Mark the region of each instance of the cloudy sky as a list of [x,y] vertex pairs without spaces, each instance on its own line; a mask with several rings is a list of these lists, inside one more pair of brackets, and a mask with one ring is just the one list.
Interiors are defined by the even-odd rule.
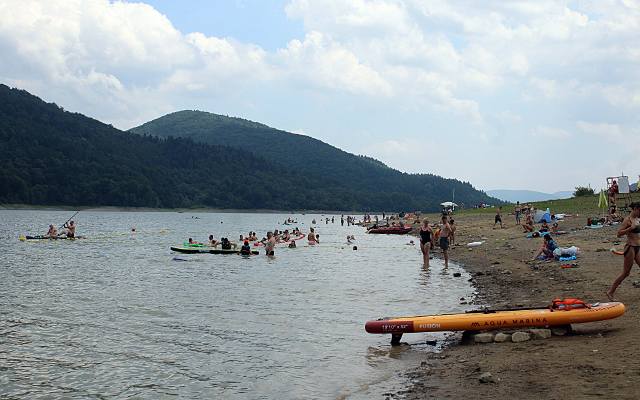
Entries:
[[242,117],[283,129],[312,136],[354,153],[373,156],[398,169],[409,172],[426,172],[467,180],[482,189],[568,190],[577,185],[603,186],[605,177],[625,172],[636,181],[640,167],[640,0],[551,1],[329,0],[151,0],[144,2],[115,2],[104,0],[0,0],[0,82],[28,90],[46,100],[126,129],[175,110],[196,109]]

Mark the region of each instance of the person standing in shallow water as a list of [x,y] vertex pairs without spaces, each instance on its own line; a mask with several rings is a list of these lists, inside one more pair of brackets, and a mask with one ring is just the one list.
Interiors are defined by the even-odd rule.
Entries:
[[445,269],[448,268],[448,259],[449,239],[451,232],[451,228],[448,222],[448,217],[445,215],[442,216],[439,240],[439,245],[442,250],[443,254]]
[[606,294],[609,300],[613,301],[615,292],[618,287],[629,275],[634,262],[640,266],[640,202],[634,202],[629,205],[632,211],[629,216],[624,219],[622,225],[617,233],[617,238],[627,235],[627,242],[624,248],[623,272],[616,278],[608,292]]
[[420,231],[420,245],[423,256],[423,261],[425,266],[428,267],[429,265],[429,259],[430,255],[429,254],[430,250],[433,246],[434,238],[433,232],[431,228],[427,219],[424,219]]

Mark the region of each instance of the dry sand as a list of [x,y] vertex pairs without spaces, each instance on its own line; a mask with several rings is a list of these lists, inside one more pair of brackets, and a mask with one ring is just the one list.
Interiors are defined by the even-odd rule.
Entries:
[[[636,265],[631,275],[618,289],[615,297],[627,306],[626,315],[613,320],[574,326],[574,335],[520,343],[454,344],[441,353],[428,354],[420,367],[408,373],[412,386],[390,397],[416,399],[473,398],[556,399],[576,399],[595,398],[640,399],[640,314],[636,306],[640,300],[640,289],[632,284],[640,279]],[[576,261],[578,268],[562,269],[559,262],[528,262],[543,239],[526,239],[521,227],[515,225],[513,216],[504,215],[505,229],[492,229],[493,214],[456,215],[457,234],[455,247],[450,251],[451,259],[463,265],[473,276],[473,283],[480,293],[474,303],[497,308],[547,305],[556,297],[578,297],[588,302],[607,301],[605,292],[622,269],[622,257],[609,253],[612,246],[622,250],[625,241],[616,238],[617,226],[600,229],[585,229],[586,217],[567,218],[559,227],[571,233],[554,238],[561,247],[578,246],[582,252]],[[496,383],[480,383],[479,375],[490,372]],[[469,250],[465,243],[486,240],[482,246]],[[432,221],[438,216],[429,216]]]

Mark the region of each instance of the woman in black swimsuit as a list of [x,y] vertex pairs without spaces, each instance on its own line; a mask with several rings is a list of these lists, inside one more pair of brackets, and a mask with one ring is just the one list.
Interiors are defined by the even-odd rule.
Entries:
[[434,244],[434,237],[432,229],[430,228],[428,220],[424,219],[420,231],[420,245],[423,256],[424,265],[427,267],[429,266],[429,253],[430,249]]
[[609,290],[606,294],[609,300],[613,301],[614,294],[617,288],[629,275],[634,262],[640,266],[640,202],[635,202],[630,204],[631,212],[629,216],[625,218],[620,229],[617,234],[617,237],[627,236],[627,242],[624,249],[624,258],[623,271],[616,279]]

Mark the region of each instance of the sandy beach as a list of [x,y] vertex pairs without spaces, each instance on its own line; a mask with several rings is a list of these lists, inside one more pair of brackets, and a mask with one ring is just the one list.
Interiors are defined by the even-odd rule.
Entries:
[[[632,273],[616,292],[616,299],[627,306],[626,314],[617,319],[574,326],[574,334],[518,343],[460,344],[460,335],[452,337],[452,344],[443,353],[427,354],[420,367],[407,374],[413,385],[396,396],[414,399],[469,398],[570,399],[605,397],[629,399],[638,398],[640,365],[637,327],[640,319],[636,305],[640,300],[639,268],[634,267]],[[480,294],[474,304],[496,308],[545,306],[557,297],[575,297],[590,302],[607,301],[605,292],[622,269],[622,257],[611,254],[610,248],[622,249],[625,241],[616,238],[617,226],[607,226],[601,229],[586,229],[586,215],[567,218],[560,223],[560,228],[570,233],[555,237],[560,247],[578,246],[582,251],[573,268],[563,269],[560,262],[530,262],[534,252],[542,242],[541,238],[528,239],[520,226],[516,226],[513,215],[503,215],[505,229],[492,229],[494,214],[488,211],[482,214],[464,213],[455,216],[457,226],[456,245],[451,251],[451,259],[463,265],[473,275],[472,282]],[[478,377],[487,371],[495,382],[481,383]],[[485,240],[483,246],[468,249],[466,243]],[[437,221],[437,215],[429,215],[430,221]]]

